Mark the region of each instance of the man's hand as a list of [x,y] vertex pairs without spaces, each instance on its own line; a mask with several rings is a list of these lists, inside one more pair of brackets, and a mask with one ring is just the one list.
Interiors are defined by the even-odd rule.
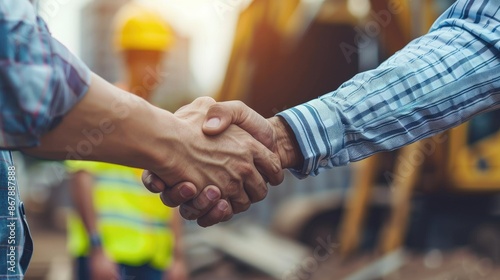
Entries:
[[268,148],[279,156],[283,168],[292,168],[300,166],[304,160],[293,132],[286,122],[280,117],[274,117],[266,119],[240,101],[229,101],[215,104],[211,107],[207,113],[205,122],[203,126],[203,132],[207,135],[217,135],[223,132],[232,124],[236,125],[243,129]]
[[[231,126],[231,124],[235,124],[246,131],[272,151],[279,156],[283,168],[291,168],[300,166],[304,160],[297,142],[293,133],[284,120],[279,117],[274,117],[267,120],[238,100],[220,103],[213,104],[208,111],[203,126],[203,132],[208,135],[217,135],[223,132]],[[175,206],[181,204],[181,214],[185,217],[194,218],[199,217],[198,222],[200,225],[207,226],[215,224],[219,222],[228,220],[232,217],[233,213],[225,200],[218,200],[221,196],[216,186],[209,186],[203,190],[200,194],[197,193],[194,186],[190,183],[180,183],[171,188],[165,188],[165,184],[153,173],[146,171],[143,175],[143,182],[151,190],[163,191],[162,196],[167,205]],[[175,198],[175,203],[171,203],[171,198]],[[203,215],[197,215],[197,213],[203,213]]]
[[[283,179],[283,173],[278,156],[272,152],[245,131],[235,126],[230,126],[221,134],[210,136],[205,135],[202,130],[202,125],[208,110],[216,102],[210,98],[199,98],[192,103],[178,110],[174,115],[179,118],[178,131],[173,135],[178,135],[174,148],[177,152],[169,158],[171,169],[158,171],[152,170],[157,176],[165,181],[166,185],[155,179],[150,172],[145,172],[143,178],[146,186],[153,192],[162,192],[162,200],[168,206],[174,207],[183,204],[180,210],[183,217],[189,219],[198,219],[199,224],[205,226],[230,218],[233,213],[237,213],[247,210],[252,203],[262,200],[267,194],[266,180],[275,185],[281,183]],[[215,217],[207,212],[213,207],[224,213]],[[179,178],[192,183],[179,184]],[[197,199],[189,201],[198,194]],[[219,201],[220,197],[228,201]],[[166,186],[176,186],[170,189]]]
[[187,266],[184,260],[182,260],[174,259],[174,260],[171,266],[169,267],[168,272],[165,273],[164,278],[166,280],[187,280],[189,277]]
[[118,266],[106,256],[102,248],[94,248],[89,256],[90,260],[91,279],[96,280],[118,280],[120,277]]

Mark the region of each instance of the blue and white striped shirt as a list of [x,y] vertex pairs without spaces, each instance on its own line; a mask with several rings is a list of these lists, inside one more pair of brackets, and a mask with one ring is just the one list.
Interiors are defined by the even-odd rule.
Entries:
[[357,75],[345,83],[337,90],[304,104],[295,107],[278,114],[284,117],[295,133],[305,160],[301,170],[295,170],[296,175],[300,177],[317,174],[323,170],[363,159],[377,152],[396,149],[463,123],[476,114],[498,108],[500,103],[500,0],[459,0],[434,23],[429,33],[415,40],[375,69]]

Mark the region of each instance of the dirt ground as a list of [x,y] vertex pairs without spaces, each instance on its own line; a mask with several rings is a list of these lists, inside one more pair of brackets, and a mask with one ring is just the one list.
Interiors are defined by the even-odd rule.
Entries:
[[[500,267],[487,258],[481,257],[467,249],[459,249],[451,252],[441,252],[437,251],[425,254],[411,254],[407,255],[405,264],[399,269],[383,277],[362,278],[368,280],[496,280],[500,279]],[[315,272],[310,275],[310,277],[301,279],[319,280],[342,279],[362,279],[360,278],[347,278],[354,273],[361,271],[374,261],[378,259],[374,256],[369,256],[365,255],[346,261],[342,261],[337,259],[333,259],[326,262]]]
[[275,278],[269,277],[264,274],[228,259],[226,259],[218,263],[212,267],[203,271],[195,272],[191,279],[192,280],[241,280],[275,280]]
[[[374,278],[365,280],[496,280],[500,279],[500,267],[494,265],[492,261],[486,258],[478,256],[467,249],[462,249],[449,252],[437,252],[430,254],[419,254],[407,255],[405,265],[400,269],[383,278]],[[64,232],[58,231],[49,231],[41,229],[31,222],[35,245],[35,252],[25,280],[71,280],[71,260],[66,251],[66,240]],[[378,258],[376,256],[364,255],[352,259],[348,261],[342,261],[334,256],[320,264],[314,271],[293,275],[281,280],[332,280],[343,279],[354,272],[361,270]],[[204,270],[193,273],[191,280],[271,280],[275,279],[230,258],[224,258],[223,260]]]
[[[362,278],[366,280],[496,280],[500,279],[500,267],[494,265],[491,260],[479,256],[466,249],[461,249],[451,252],[443,253],[439,252],[435,252],[428,254],[411,254],[406,256],[407,260],[405,265],[396,271],[382,278]],[[329,280],[352,279],[363,279],[361,278],[349,278],[353,273],[358,272],[377,259],[377,256],[363,255],[344,262],[333,258],[325,262],[315,271],[308,273],[305,271],[279,280]],[[265,275],[229,259],[226,259],[209,269],[199,272],[190,279],[194,280],[273,280],[276,279]]]

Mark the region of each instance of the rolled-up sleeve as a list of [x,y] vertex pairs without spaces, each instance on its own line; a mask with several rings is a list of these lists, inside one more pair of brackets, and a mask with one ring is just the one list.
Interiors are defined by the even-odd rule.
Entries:
[[84,95],[87,91],[90,83],[90,71],[85,65],[60,43],[52,37],[46,25],[42,19],[37,17],[31,4],[26,0],[2,0],[0,4],[0,55],[0,148],[7,149],[36,146],[39,142],[40,137],[58,124],[62,118]]
[[363,159],[378,152],[392,150],[435,134],[464,122],[476,114],[500,107],[500,12],[498,1],[478,0],[459,0],[444,14],[438,19],[428,34],[414,41],[383,63],[376,69],[359,74],[336,90],[317,99],[278,114],[287,121],[295,133],[305,159],[303,168],[293,171],[299,177],[314,175],[325,169]]

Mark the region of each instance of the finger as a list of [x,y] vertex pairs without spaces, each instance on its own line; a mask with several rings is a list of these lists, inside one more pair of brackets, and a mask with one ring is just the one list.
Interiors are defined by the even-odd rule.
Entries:
[[160,197],[163,203],[167,206],[172,207],[176,207],[182,204],[187,202],[195,197],[197,193],[197,188],[193,183],[187,182],[183,182],[178,184],[171,188],[167,188],[162,191]]
[[215,206],[206,214],[201,217],[197,220],[198,225],[202,227],[206,227],[214,225],[221,222],[226,221],[232,218],[233,214],[231,207],[231,205],[225,200],[219,200]]
[[193,109],[197,111],[202,112],[203,116],[204,116],[209,107],[215,104],[217,102],[212,98],[207,96],[203,96],[198,98],[197,98],[192,102],[189,104],[185,105],[177,110],[174,114],[178,117],[187,117],[189,116],[193,113]]
[[145,187],[151,192],[155,193],[159,193],[163,191],[166,187],[165,183],[155,174],[148,170],[144,170],[142,174],[142,181]]
[[203,96],[196,98],[192,103],[195,105],[199,106],[200,105],[211,105],[216,104],[216,102],[214,98],[207,96]]
[[273,130],[268,121],[252,109],[240,101],[229,101],[227,102],[220,102],[211,106],[206,115],[205,122],[203,126],[203,132],[208,135],[217,135],[223,132],[232,124],[234,124],[246,131],[271,150],[274,144],[273,137]]
[[[260,171],[254,166],[250,165],[251,167],[249,172],[243,173],[245,179],[243,182],[243,187],[248,198],[251,203],[254,203],[263,200],[267,196],[268,190],[266,179],[262,176]],[[235,195],[228,194],[233,203],[239,202]],[[241,208],[235,206],[235,213],[239,213]]]
[[198,218],[204,215],[217,204],[221,197],[221,191],[215,186],[208,186],[204,188],[200,194],[190,201],[181,205],[180,212],[182,217],[189,220],[193,220]]
[[269,181],[270,184],[274,186],[278,185],[282,183],[284,179],[284,173],[281,167],[281,162],[276,154],[270,151],[264,146],[260,143],[254,143],[255,146],[251,149],[253,154],[254,162],[255,167],[257,168],[262,176]]
[[[231,205],[234,214],[240,213],[246,211],[250,207],[251,203],[250,199],[247,193],[245,185],[241,186],[237,186],[240,191],[234,194],[229,196],[229,201]],[[259,177],[263,181],[262,177],[259,176],[257,171],[255,173],[246,177],[248,178],[244,181],[249,181],[248,188],[254,188],[256,185],[252,182]],[[226,188],[231,190],[231,187]],[[244,187],[245,191],[243,191],[242,187],[243,189]]]
[[[226,201],[227,205],[228,205],[228,209],[226,210],[224,210],[224,217],[221,222],[225,222],[231,220],[234,215],[233,211],[231,207],[231,204]],[[222,209],[222,206],[221,207]]]
[[182,113],[186,110],[189,109],[189,104],[185,104],[187,105],[184,105],[176,110],[175,114]]
[[259,176],[261,178],[255,178],[255,182],[249,182],[244,184],[244,188],[251,203],[255,203],[261,201],[267,196],[268,192],[268,190],[267,183]]

